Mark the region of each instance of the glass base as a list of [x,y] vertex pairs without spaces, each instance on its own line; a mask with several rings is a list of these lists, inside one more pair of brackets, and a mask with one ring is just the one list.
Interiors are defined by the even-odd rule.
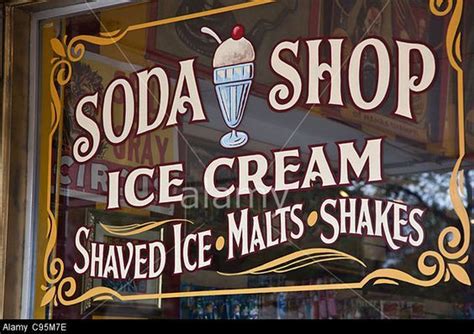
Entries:
[[221,137],[220,142],[221,145],[225,148],[236,148],[244,146],[248,141],[248,137],[247,133],[240,131],[232,130],[232,131],[228,133]]

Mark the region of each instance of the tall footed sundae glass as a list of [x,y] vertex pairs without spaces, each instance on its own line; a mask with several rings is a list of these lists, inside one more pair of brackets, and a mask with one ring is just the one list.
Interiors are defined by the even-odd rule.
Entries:
[[215,32],[209,28],[203,27],[200,31],[211,36],[219,43],[213,58],[213,80],[217,97],[222,115],[226,124],[231,130],[222,137],[220,141],[221,145],[226,148],[237,148],[245,145],[248,141],[248,135],[243,131],[236,131],[242,120],[246,106],[254,74],[254,67],[255,53],[252,44],[244,36],[244,29],[241,25],[237,25],[233,28],[231,37],[223,42]]

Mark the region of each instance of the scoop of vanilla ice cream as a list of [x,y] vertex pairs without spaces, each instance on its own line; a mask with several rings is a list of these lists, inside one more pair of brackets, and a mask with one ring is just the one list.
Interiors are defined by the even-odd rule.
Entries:
[[237,40],[230,38],[224,41],[217,49],[214,55],[213,62],[213,67],[220,67],[234,65],[242,63],[250,62],[254,61],[255,57],[255,52],[253,47],[249,40],[243,37]]

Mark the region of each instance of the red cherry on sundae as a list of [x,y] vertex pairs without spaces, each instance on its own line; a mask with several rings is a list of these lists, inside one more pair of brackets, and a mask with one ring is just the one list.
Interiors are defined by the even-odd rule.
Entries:
[[241,39],[244,35],[245,34],[245,30],[243,26],[239,24],[238,24],[233,27],[231,35],[232,39],[237,40]]

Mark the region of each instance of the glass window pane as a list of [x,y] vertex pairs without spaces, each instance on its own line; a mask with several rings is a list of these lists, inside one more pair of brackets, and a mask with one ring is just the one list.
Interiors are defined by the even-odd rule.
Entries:
[[[228,0],[184,1],[149,1],[87,11],[40,21],[39,131],[37,240],[34,317],[45,318],[316,319],[463,318],[472,316],[473,297],[465,283],[473,264],[464,257],[465,234],[440,236],[447,232],[464,231],[463,221],[473,216],[472,93],[464,97],[466,129],[459,128],[459,76],[446,49],[450,16],[433,15],[426,1],[286,1],[267,3]],[[471,87],[470,67],[465,65],[464,87]],[[449,260],[441,250],[445,248],[463,255]],[[462,40],[465,55],[473,38]],[[216,174],[206,174],[214,164],[218,167]],[[456,212],[452,196],[460,198]],[[463,153],[462,166],[454,166]],[[166,261],[162,272],[160,254]],[[453,177],[453,169],[463,170]],[[471,7],[463,15],[472,15]]]

